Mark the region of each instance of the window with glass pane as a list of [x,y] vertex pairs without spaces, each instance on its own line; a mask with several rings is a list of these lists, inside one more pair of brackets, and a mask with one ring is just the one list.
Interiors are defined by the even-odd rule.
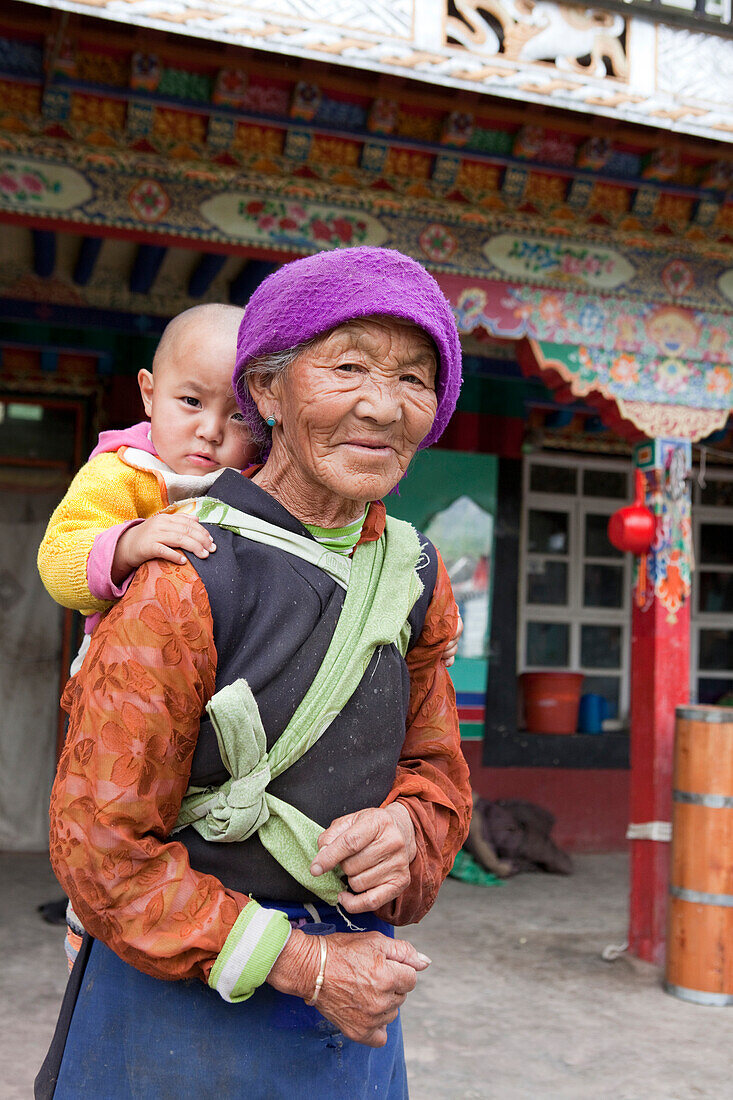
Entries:
[[699,666],[706,671],[726,671],[733,670],[733,630],[721,628],[707,628],[699,630]]
[[714,678],[702,676],[698,679],[698,703],[704,705],[733,705],[733,678]]
[[568,598],[568,568],[565,562],[530,558],[527,563],[526,598],[528,604],[543,605],[566,605]]
[[528,537],[528,548],[530,552],[542,553],[567,554],[569,544],[569,514],[565,512],[532,509],[529,514]]
[[705,486],[700,490],[700,503],[704,505],[708,505],[716,507],[733,507],[733,480],[717,480],[713,479],[706,482]]
[[584,691],[598,693],[609,701],[609,718],[624,719],[628,706],[628,624],[630,600],[630,562],[607,540],[608,519],[615,508],[629,499],[630,462],[587,460],[579,456],[564,461],[549,455],[528,458],[523,507],[523,548],[521,600],[522,670],[546,668],[577,670],[584,674]]
[[530,491],[539,492],[575,495],[577,475],[575,469],[559,466],[533,464],[530,473]]
[[585,529],[584,550],[586,557],[609,558],[623,558],[623,552],[619,550],[610,543],[607,532],[609,518],[609,514],[600,514],[588,513],[585,517]]
[[701,564],[733,564],[733,525],[714,523],[700,523],[700,544],[699,559]]
[[601,497],[626,500],[628,496],[628,477],[627,472],[592,469],[583,470],[582,494],[589,497]]
[[693,537],[698,565],[693,574],[692,626],[694,643],[692,647],[691,694],[694,700],[705,705],[722,703],[733,706],[733,522],[733,478],[728,470],[708,469],[704,486],[694,486]]
[[733,612],[733,573],[714,571],[700,570],[698,574],[699,591],[698,612],[709,614]]
[[593,608],[623,608],[624,602],[624,571],[623,566],[592,564],[585,564],[584,571],[583,600],[584,607]]
[[60,464],[73,463],[77,413],[75,408],[49,408],[42,405],[25,402],[1,401],[0,406],[0,457],[5,459],[22,458]]
[[568,664],[569,656],[569,624],[540,622],[527,622],[526,665],[531,666],[566,668]]
[[581,625],[581,649],[580,662],[582,667],[594,669],[619,668],[621,664],[621,648],[622,630],[621,626],[609,625]]

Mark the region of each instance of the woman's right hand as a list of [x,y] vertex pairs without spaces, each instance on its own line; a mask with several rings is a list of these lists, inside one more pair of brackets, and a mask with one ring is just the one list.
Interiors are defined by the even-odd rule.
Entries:
[[[348,1038],[372,1047],[383,1047],[387,1041],[387,1025],[396,1019],[399,1007],[416,984],[418,972],[430,966],[430,960],[405,940],[393,940],[377,932],[360,933],[334,933],[328,936],[328,949],[324,981],[317,1002],[317,1009]],[[309,1000],[313,994],[320,965],[320,950],[317,937],[294,930],[266,980],[277,989]]]

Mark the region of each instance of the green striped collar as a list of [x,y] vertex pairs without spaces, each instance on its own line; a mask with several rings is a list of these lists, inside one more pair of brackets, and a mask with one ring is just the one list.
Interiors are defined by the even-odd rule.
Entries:
[[316,541],[330,551],[348,556],[352,551],[359,541],[367,512],[366,508],[362,515],[348,525],[337,528],[324,528],[309,524],[303,524]]

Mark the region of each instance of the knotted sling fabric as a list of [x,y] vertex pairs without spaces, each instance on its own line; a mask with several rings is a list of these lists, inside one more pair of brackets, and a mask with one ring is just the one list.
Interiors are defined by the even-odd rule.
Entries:
[[317,840],[324,827],[302,813],[295,807],[269,793],[267,787],[272,777],[272,760],[278,742],[268,758],[266,738],[255,699],[245,679],[223,687],[206,706],[216,734],[223,762],[232,777],[217,789],[188,794],[184,800],[176,829],[191,825],[207,840],[213,842],[237,842],[246,840],[257,832],[265,848],[303,886],[329,904],[335,904],[339,893],[347,888],[336,873],[328,872],[316,878],[310,874],[310,865],[318,850]]
[[[264,847],[300,884],[331,905],[345,886],[335,872],[313,877],[309,867],[317,852],[317,840],[324,827],[268,792],[268,783],[300,759],[320,738],[351,697],[361,681],[376,648],[394,643],[404,657],[409,639],[408,617],[423,588],[415,569],[422,551],[416,531],[407,523],[388,517],[383,535],[378,540],[361,544],[354,552],[343,606],[328,650],[311,686],[268,755],[265,735],[256,701],[246,681],[241,679],[214,694],[206,708],[213,723],[223,763],[232,776],[217,789],[188,788],[175,829],[192,825],[208,842],[241,842],[257,832]],[[200,502],[207,519],[247,537],[255,518],[206,497]],[[298,554],[297,543],[289,538],[282,548]]]

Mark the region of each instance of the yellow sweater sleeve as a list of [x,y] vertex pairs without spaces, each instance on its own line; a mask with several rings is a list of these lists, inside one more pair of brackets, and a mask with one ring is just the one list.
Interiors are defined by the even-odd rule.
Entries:
[[114,453],[103,453],[90,460],[76,475],[63,499],[53,513],[38,552],[38,567],[41,578],[48,592],[57,603],[87,614],[107,610],[109,602],[96,599],[90,594],[87,576],[87,559],[97,536],[111,527],[139,518],[145,519],[165,507],[155,473],[135,469],[127,465]]

